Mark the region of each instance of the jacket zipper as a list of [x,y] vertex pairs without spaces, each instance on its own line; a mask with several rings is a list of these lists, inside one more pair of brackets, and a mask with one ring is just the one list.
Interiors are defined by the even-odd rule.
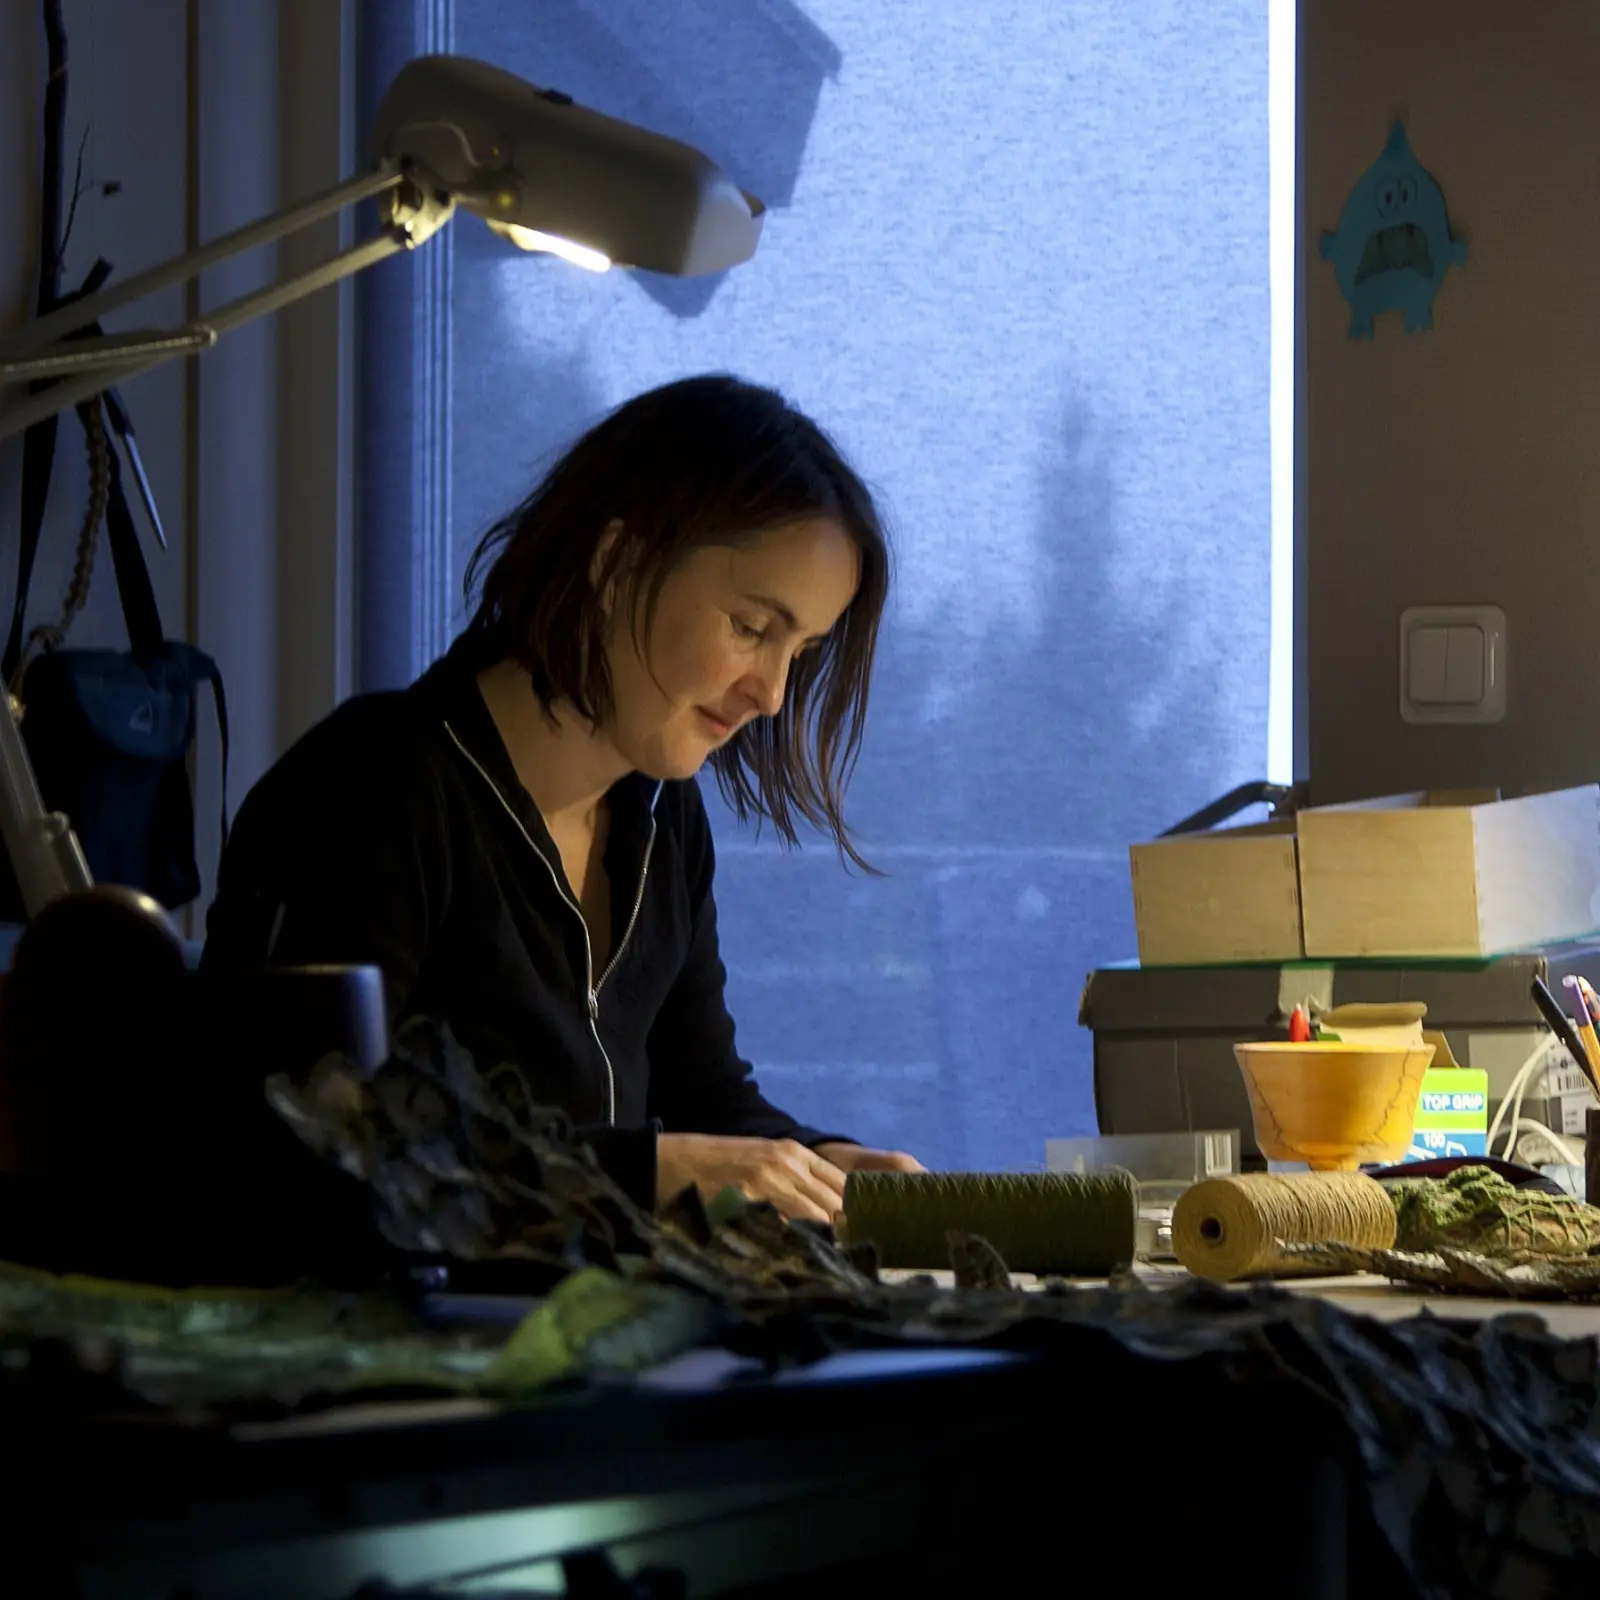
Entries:
[[659,797],[660,787],[658,783],[651,805],[651,821],[639,880],[629,919],[622,937],[615,947],[611,957],[594,988],[593,995],[597,1012],[599,992],[619,961],[632,935],[638,919],[646,886],[657,826],[654,814],[655,799]]
[[586,964],[586,998],[589,1028],[605,1068],[608,1088],[607,1124],[615,1123],[615,1081],[613,1067],[598,1030],[599,989],[616,966],[634,930],[641,909],[656,832],[654,809],[661,790],[658,783],[651,802],[651,825],[638,887],[627,927],[597,984],[594,973],[593,951],[588,929],[580,907],[565,887],[560,876],[522,822],[493,779],[463,743],[449,723],[444,722],[445,731],[461,753],[484,780],[536,856],[546,868],[559,895],[577,917],[584,937]]

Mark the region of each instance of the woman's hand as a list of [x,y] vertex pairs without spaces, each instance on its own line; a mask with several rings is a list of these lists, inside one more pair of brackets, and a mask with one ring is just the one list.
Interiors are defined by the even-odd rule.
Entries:
[[917,1159],[903,1152],[874,1149],[845,1142],[825,1142],[815,1147],[815,1152],[846,1174],[857,1171],[870,1172],[896,1172],[917,1173],[927,1171]]
[[[845,1175],[829,1158],[794,1141],[749,1137],[662,1133],[657,1138],[657,1203],[662,1205],[693,1183],[707,1202],[728,1186],[736,1187],[750,1199],[771,1202],[785,1217],[831,1223],[841,1208]],[[849,1146],[828,1146],[832,1149],[855,1149]]]

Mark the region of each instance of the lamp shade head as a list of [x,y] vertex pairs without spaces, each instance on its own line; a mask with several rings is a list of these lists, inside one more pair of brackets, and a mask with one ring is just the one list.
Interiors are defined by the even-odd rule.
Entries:
[[420,183],[433,186],[522,246],[550,250],[552,240],[576,247],[584,264],[614,264],[678,276],[696,276],[723,271],[751,258],[760,237],[765,208],[705,155],[687,144],[585,108],[556,90],[542,89],[499,67],[465,57],[433,54],[412,59],[396,76],[377,111],[371,149],[377,159],[412,169]]

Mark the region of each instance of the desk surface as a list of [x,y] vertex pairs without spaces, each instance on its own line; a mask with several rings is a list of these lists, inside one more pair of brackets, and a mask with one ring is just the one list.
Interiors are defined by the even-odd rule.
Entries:
[[1327,1279],[1284,1281],[1280,1286],[1296,1293],[1322,1298],[1353,1314],[1369,1316],[1388,1323],[1426,1314],[1443,1318],[1479,1322],[1514,1313],[1537,1318],[1557,1337],[1575,1339],[1600,1336],[1600,1305],[1501,1299],[1451,1294],[1423,1294],[1365,1275]]
[[[7,1543],[59,1584],[63,1568],[95,1600],[164,1600],[179,1591],[207,1600],[348,1600],[360,1580],[380,1578],[400,1587],[519,1569],[517,1582],[559,1553],[595,1543],[694,1571],[699,1592],[720,1592],[713,1569],[764,1582],[846,1564],[850,1594],[870,1566],[874,1592],[1009,1593],[1077,1563],[1086,1540],[1125,1554],[1139,1593],[1178,1592],[1194,1571],[1227,1561],[1240,1496],[1269,1528],[1263,1560],[1284,1596],[1333,1597],[1315,1553],[1343,1549],[1360,1502],[1346,1491],[1343,1431],[1324,1404],[1289,1384],[1240,1387],[1214,1363],[1145,1361],[1090,1328],[1069,1359],[964,1348],[858,1350],[777,1374],[723,1350],[698,1350],[645,1374],[509,1406],[469,1401],[376,1404],[218,1430],[152,1426],[148,1420],[63,1427],[12,1444],[32,1470]],[[1158,1513],[1166,1542],[1142,1550],[1150,1529],[1149,1452],[1176,1427],[1183,1441],[1176,1462],[1203,1446],[1214,1469]],[[1273,1428],[1285,1434],[1281,1449],[1259,1448]]]
[[[1369,1274],[1336,1277],[1275,1280],[1275,1286],[1299,1295],[1322,1299],[1352,1314],[1368,1316],[1387,1323],[1424,1315],[1479,1323],[1510,1313],[1540,1319],[1551,1334],[1563,1338],[1600,1338],[1600,1304],[1511,1300],[1467,1295],[1418,1292]],[[1137,1273],[1153,1282],[1183,1281],[1189,1274],[1177,1265],[1141,1264]],[[1035,1291],[1043,1286],[1040,1278],[1017,1273],[1012,1280],[1019,1287]],[[882,1277],[893,1282],[915,1276],[910,1271],[885,1271]],[[947,1270],[930,1274],[943,1285],[953,1284],[953,1274]],[[1104,1287],[1104,1280],[1073,1280],[1076,1287]],[[1242,1293],[1246,1287],[1234,1285]]]
[[[1021,1361],[1026,1358],[1004,1351],[943,1348],[844,1352],[810,1366],[767,1374],[758,1361],[718,1349],[695,1350],[626,1381],[640,1394],[686,1397],[745,1389],[758,1380],[763,1386],[817,1390],[868,1383],[938,1380]],[[1538,1317],[1557,1338],[1600,1337],[1600,1305],[1516,1302],[1472,1296],[1418,1294],[1364,1274],[1344,1277],[1282,1281],[1278,1286],[1300,1295],[1324,1300],[1350,1313],[1392,1323],[1423,1314],[1478,1323],[1513,1312]],[[242,1441],[285,1440],[361,1432],[381,1428],[412,1428],[492,1416],[505,1408],[484,1399],[448,1399],[352,1404],[302,1416],[235,1426],[232,1436]],[[1141,1273],[1159,1281],[1186,1277],[1181,1268],[1145,1267]],[[1034,1291],[1042,1287],[1041,1279],[1016,1274],[1017,1285]],[[932,1275],[948,1284],[954,1276],[946,1270]],[[884,1272],[885,1279],[907,1278],[911,1273]],[[1103,1286],[1100,1280],[1083,1280],[1083,1287]]]
[[[693,1566],[711,1560],[752,1575],[809,1572],[831,1561],[881,1560],[877,1588],[905,1593],[957,1574],[971,1592],[1009,1592],[1070,1560],[1085,1538],[1122,1555],[1139,1592],[1178,1591],[1204,1568],[1237,1560],[1238,1507],[1247,1504],[1264,1542],[1253,1556],[1283,1594],[1374,1599],[1397,1591],[1365,1574],[1393,1572],[1394,1559],[1369,1516],[1349,1433],[1334,1407],[1270,1365],[1243,1375],[1220,1362],[1148,1360],[1088,1327],[1056,1357],[959,1347],[857,1350],[781,1373],[720,1349],[697,1350],[644,1374],[546,1394],[522,1406],[459,1399],[348,1405],[310,1415],[217,1428],[169,1427],[157,1419],[53,1421],[14,1444],[31,1462],[27,1502],[9,1508],[18,1547],[42,1577],[71,1575],[100,1600],[161,1600],[185,1585],[201,1600],[250,1600],[265,1593],[345,1600],[363,1576],[417,1584],[460,1576],[464,1565],[536,1563],[586,1540]],[[1390,1321],[1424,1312],[1460,1321],[1530,1310],[1560,1335],[1600,1332],[1600,1308],[1417,1296],[1368,1277],[1295,1282],[1292,1291]],[[527,1301],[470,1305],[513,1318]],[[1182,1278],[1181,1269],[1151,1268],[1156,1280]]]

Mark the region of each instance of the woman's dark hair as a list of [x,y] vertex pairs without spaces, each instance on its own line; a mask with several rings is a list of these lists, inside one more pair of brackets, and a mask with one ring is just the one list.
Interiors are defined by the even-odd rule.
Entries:
[[[600,421],[560,458],[526,500],[491,528],[468,563],[467,602],[482,588],[462,643],[481,667],[512,658],[528,672],[540,703],[570,702],[586,719],[603,722],[614,706],[600,597],[614,581],[634,599],[633,625],[643,653],[663,583],[686,553],[709,544],[738,544],[797,520],[824,516],[836,520],[859,549],[860,576],[854,598],[824,641],[793,660],[783,706],[775,717],[753,719],[711,757],[720,790],[742,820],[753,814],[768,819],[785,843],[796,842],[798,817],[831,833],[842,855],[865,868],[843,819],[842,796],[859,752],[879,624],[888,591],[890,559],[885,533],[870,493],[823,430],[774,391],[719,374],[682,380],[637,396]],[[597,564],[604,534],[614,523],[621,528]]]

